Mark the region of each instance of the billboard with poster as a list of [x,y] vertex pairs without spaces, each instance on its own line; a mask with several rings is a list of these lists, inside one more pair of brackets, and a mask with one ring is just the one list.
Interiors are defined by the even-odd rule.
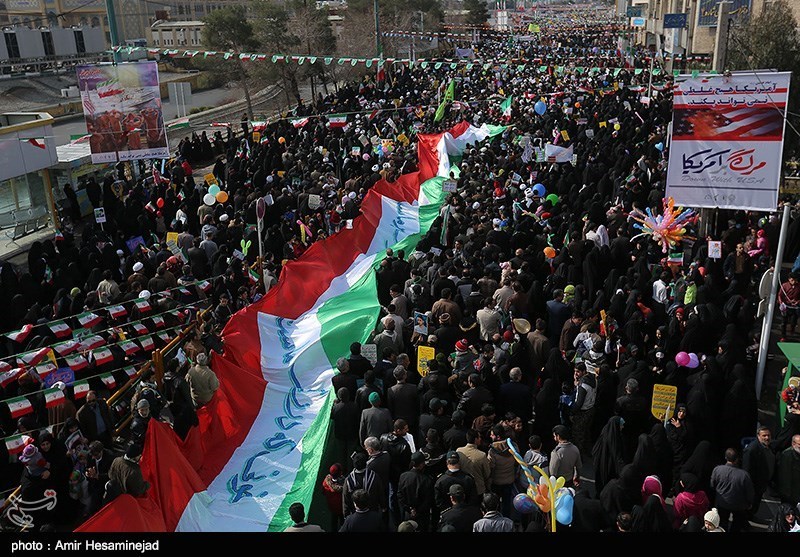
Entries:
[[114,65],[109,64],[77,66],[77,77],[90,143],[92,164],[141,159],[168,158],[169,152],[160,96],[157,62],[140,62]]
[[672,128],[667,178],[666,197],[673,197],[677,205],[694,207],[773,211],[777,208],[785,123],[784,116],[788,99],[791,73],[762,70],[754,72],[738,72],[731,75],[683,75],[675,79]]

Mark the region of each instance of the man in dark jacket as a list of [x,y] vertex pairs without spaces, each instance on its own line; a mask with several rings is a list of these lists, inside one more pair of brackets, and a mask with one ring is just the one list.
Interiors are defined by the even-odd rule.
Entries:
[[725,452],[725,464],[716,466],[713,470],[710,481],[710,485],[715,494],[715,504],[720,516],[720,527],[729,532],[737,532],[742,531],[748,527],[747,514],[753,503],[754,492],[753,483],[748,473],[739,467],[739,456],[736,450],[729,447]]
[[382,435],[380,439],[380,449],[390,457],[389,485],[390,485],[390,508],[396,524],[402,521],[400,514],[400,510],[397,501],[397,496],[398,484],[400,476],[409,469],[412,448],[406,439],[409,429],[407,422],[401,418],[394,421],[394,427],[393,432]]
[[463,410],[466,414],[466,422],[470,423],[481,414],[481,408],[484,403],[489,403],[493,402],[493,394],[484,386],[480,375],[476,373],[471,373],[468,379],[469,388],[464,392],[457,406],[457,410]]
[[333,421],[334,435],[338,443],[342,449],[342,455],[341,462],[347,462],[352,452],[358,448],[359,444],[359,430],[360,410],[355,403],[351,399],[351,394],[347,388],[343,387],[336,391],[337,397],[331,410],[331,420]]
[[355,394],[358,389],[357,379],[354,374],[350,373],[350,364],[348,359],[342,357],[337,360],[337,368],[339,373],[332,378],[333,389],[337,394],[341,388],[347,388],[350,394]]
[[109,479],[109,471],[114,459],[113,454],[107,449],[103,445],[100,441],[94,441],[89,444],[89,449],[90,459],[87,465],[86,473],[89,489],[90,501],[89,514],[92,514],[101,508],[105,490],[105,486]]
[[780,497],[782,501],[795,505],[800,501],[800,435],[794,435],[792,438],[792,445],[783,451],[779,456],[777,466],[777,484]]
[[354,453],[352,460],[353,469],[345,480],[342,492],[342,497],[343,515],[346,517],[356,512],[356,508],[354,498],[354,494],[359,490],[364,490],[368,497],[367,503],[362,508],[370,507],[379,512],[379,511],[384,490],[388,489],[375,472],[367,469],[367,456],[362,452]]
[[112,462],[108,472],[109,480],[113,486],[108,491],[118,494],[127,494],[137,497],[144,497],[151,484],[144,480],[139,463],[141,456],[141,447],[135,444],[133,444],[128,447],[124,456],[118,457]]
[[371,392],[368,398],[371,407],[362,411],[360,420],[359,431],[359,438],[362,443],[369,437],[374,437],[379,438],[385,433],[392,431],[393,427],[393,422],[389,410],[381,407],[381,400],[380,395],[376,392]]
[[532,412],[533,398],[531,387],[522,383],[522,370],[518,367],[514,367],[509,372],[510,382],[505,383],[500,386],[497,404],[497,411],[499,415],[503,416],[508,412],[512,412],[526,423],[530,420]]
[[425,466],[425,455],[419,451],[412,454],[410,460],[411,469],[401,474],[398,484],[397,498],[403,520],[413,520],[418,523],[419,531],[425,532],[430,531],[431,521],[431,513],[434,503],[434,480],[424,472]]
[[757,514],[759,509],[761,500],[774,475],[776,463],[775,455],[769,447],[771,438],[771,431],[766,427],[762,426],[757,429],[756,439],[746,446],[743,452],[743,469],[748,472],[753,483],[754,489],[754,499],[750,514],[751,518]]
[[443,511],[441,517],[439,525],[439,531],[456,532],[472,532],[474,524],[483,517],[480,509],[476,506],[467,504],[465,490],[463,486],[457,483],[452,485],[448,488],[448,495],[451,503],[451,507]]
[[355,512],[347,516],[339,532],[381,532],[386,530],[381,514],[378,510],[370,508],[370,499],[367,493],[364,489],[358,489],[352,493],[352,500],[355,507]]
[[91,441],[100,440],[106,448],[112,446],[112,435],[113,427],[109,409],[105,400],[98,397],[96,391],[88,391],[86,398],[86,403],[77,411],[76,418],[80,424],[80,428],[84,435]]
[[451,419],[453,425],[444,433],[443,442],[445,450],[450,451],[454,451],[467,444],[466,436],[467,432],[470,428],[464,423],[466,415],[463,411],[457,410],[452,413]]
[[361,355],[361,344],[357,342],[351,343],[350,350],[351,354],[348,359],[350,367],[349,370],[357,379],[363,378],[366,371],[374,368],[368,359]]
[[438,477],[434,485],[435,501],[438,510],[441,512],[450,507],[452,504],[449,497],[449,491],[452,485],[459,484],[463,489],[466,497],[466,501],[472,503],[477,501],[477,492],[474,479],[460,469],[460,455],[455,451],[450,451],[447,455],[446,463],[448,469]]
[[392,416],[396,420],[401,419],[405,421],[410,431],[416,432],[418,428],[419,416],[419,395],[417,386],[407,383],[408,373],[404,367],[399,365],[395,368],[393,373],[397,383],[388,389],[387,398],[387,406]]

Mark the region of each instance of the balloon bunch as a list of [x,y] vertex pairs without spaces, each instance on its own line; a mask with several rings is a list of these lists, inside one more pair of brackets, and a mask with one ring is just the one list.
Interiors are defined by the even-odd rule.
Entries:
[[206,205],[211,206],[216,202],[224,203],[228,201],[229,197],[228,193],[220,189],[218,185],[214,184],[208,188],[208,193],[203,196],[203,201]]
[[667,253],[669,249],[674,248],[685,239],[694,239],[686,235],[686,225],[694,222],[697,218],[696,213],[691,209],[674,208],[674,198],[670,197],[663,200],[663,215],[654,215],[648,206],[645,213],[638,209],[633,210],[629,215],[637,222],[633,226],[643,231],[632,239],[650,235],[654,241],[662,245],[662,253]]
[[[539,466],[533,466],[532,470],[518,452],[510,437],[506,442],[514,458],[523,470],[528,481],[529,485],[526,493],[521,493],[515,496],[513,503],[516,510],[523,514],[529,514],[537,507],[545,514],[549,513],[551,526],[550,531],[554,533],[556,529],[556,522],[566,525],[571,525],[573,517],[573,491],[563,487],[565,483],[565,477],[548,476]],[[541,475],[537,483],[533,472],[534,470]]]
[[675,359],[676,364],[682,367],[686,367],[690,369],[694,369],[699,367],[700,363],[699,356],[695,353],[689,353],[681,351],[676,354]]

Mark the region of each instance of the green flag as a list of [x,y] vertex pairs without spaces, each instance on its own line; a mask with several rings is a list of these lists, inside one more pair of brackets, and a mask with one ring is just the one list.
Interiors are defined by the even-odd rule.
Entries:
[[509,96],[500,106],[503,116],[510,118],[511,114],[511,108],[513,100],[513,96]]
[[447,103],[453,101],[454,97],[455,81],[451,80],[447,88],[439,106],[435,114],[434,122],[440,121],[444,116],[445,111]]

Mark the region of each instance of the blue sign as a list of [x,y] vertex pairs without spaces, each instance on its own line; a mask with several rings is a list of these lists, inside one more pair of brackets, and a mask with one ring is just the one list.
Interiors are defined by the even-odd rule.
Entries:
[[635,27],[644,27],[646,23],[646,22],[645,18],[641,17],[635,17],[631,19],[631,25]]
[[74,371],[70,368],[58,368],[57,370],[49,374],[45,377],[44,384],[46,388],[51,388],[55,382],[60,381],[70,386],[75,380]]
[[[720,0],[700,0],[698,4],[698,26],[713,27],[717,26],[718,20],[718,12]],[[749,21],[751,9],[751,0],[732,0],[732,6],[729,14],[735,23],[746,23]]]
[[627,17],[641,17],[642,15],[642,6],[628,6],[626,12]]
[[677,13],[675,14],[665,14],[664,19],[664,23],[663,25],[664,29],[677,28],[686,28],[688,20],[688,14]]

